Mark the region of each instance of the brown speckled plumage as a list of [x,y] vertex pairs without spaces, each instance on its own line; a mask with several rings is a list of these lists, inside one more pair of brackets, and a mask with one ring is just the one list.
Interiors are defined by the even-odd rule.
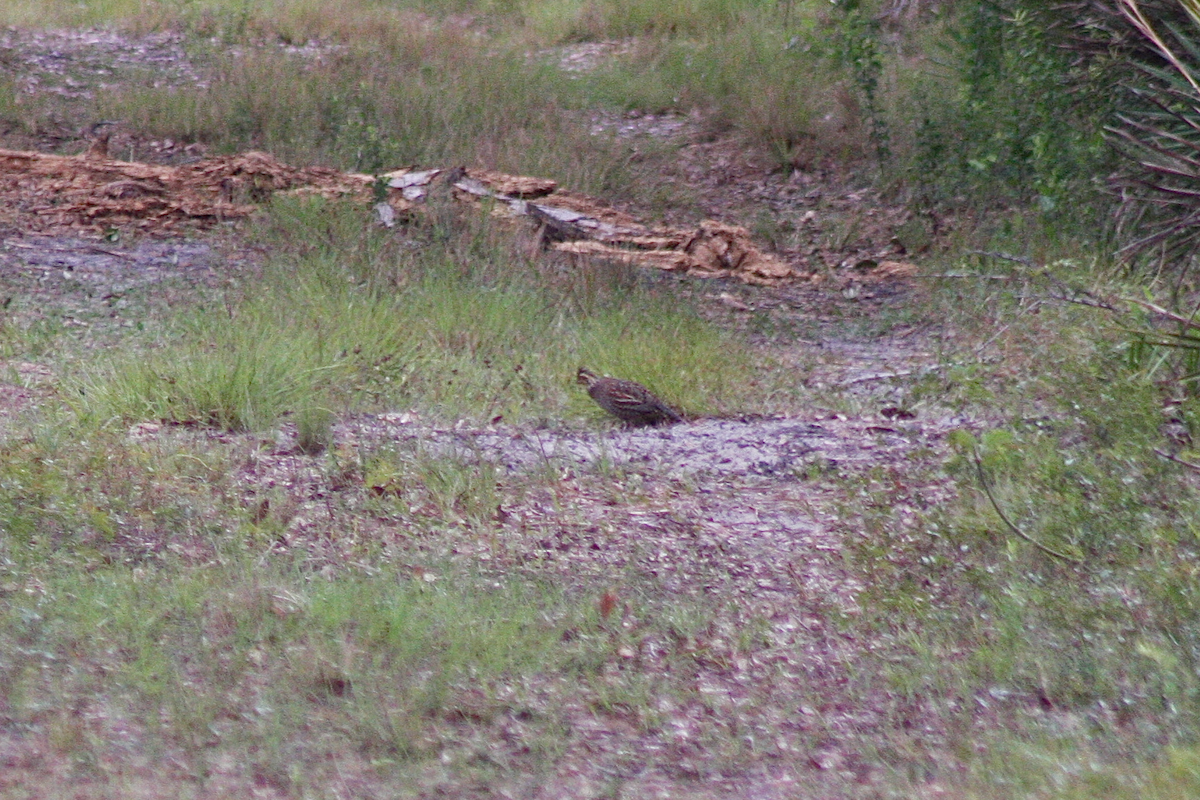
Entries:
[[683,422],[683,417],[639,383],[610,377],[599,376],[584,367],[580,367],[577,374],[577,382],[587,387],[588,393],[596,403],[628,425],[635,426],[654,425]]

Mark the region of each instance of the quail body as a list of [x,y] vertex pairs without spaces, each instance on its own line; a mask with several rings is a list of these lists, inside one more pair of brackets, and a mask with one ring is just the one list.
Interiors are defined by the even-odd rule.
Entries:
[[116,122],[104,120],[95,123],[87,127],[83,132],[84,137],[90,142],[89,146],[84,155],[89,158],[105,159],[109,158],[109,143],[112,133],[112,126],[116,125]]
[[600,406],[629,426],[644,426],[683,422],[683,418],[673,409],[657,397],[644,386],[632,381],[597,375],[584,367],[580,367],[577,374],[577,382],[586,387],[589,395]]

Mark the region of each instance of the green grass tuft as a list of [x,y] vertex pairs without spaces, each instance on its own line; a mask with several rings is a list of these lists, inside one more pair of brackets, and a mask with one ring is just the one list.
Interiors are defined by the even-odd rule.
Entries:
[[477,227],[478,219],[469,214],[452,233],[434,226],[422,248],[406,253],[389,234],[371,229],[365,210],[304,201],[279,201],[263,234],[282,247],[260,281],[223,307],[214,304],[187,313],[171,323],[167,342],[147,332],[147,343],[84,370],[68,394],[83,417],[93,422],[153,420],[208,425],[234,430],[268,428],[285,415],[318,408],[334,411],[416,407],[449,419],[555,419],[587,407],[585,396],[570,384],[578,366],[584,362],[653,383],[677,404],[694,411],[734,410],[742,400],[751,362],[749,351],[652,284],[635,284],[624,296],[601,296],[586,271],[604,267],[574,267],[575,273],[541,268],[514,254],[509,235]]

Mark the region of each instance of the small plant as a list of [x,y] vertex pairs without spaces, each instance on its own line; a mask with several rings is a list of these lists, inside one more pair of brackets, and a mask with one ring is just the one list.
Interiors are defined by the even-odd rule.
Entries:
[[865,8],[860,0],[841,0],[836,6],[842,16],[838,22],[839,35],[835,59],[850,72],[852,82],[862,99],[862,107],[868,120],[869,137],[879,164],[885,164],[891,158],[889,125],[882,104],[882,91],[881,82],[884,72],[884,61],[880,39],[881,25],[878,16]]
[[297,446],[304,453],[310,455],[317,455],[327,450],[332,443],[332,427],[335,420],[335,414],[330,409],[320,406],[303,408],[296,414],[297,438]]

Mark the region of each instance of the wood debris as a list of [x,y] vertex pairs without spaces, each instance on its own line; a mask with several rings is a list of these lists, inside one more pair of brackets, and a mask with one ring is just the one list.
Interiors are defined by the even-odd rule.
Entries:
[[590,197],[569,191],[556,191],[533,202],[503,192],[498,187],[511,177],[468,170],[453,186],[465,196],[471,198],[489,198],[502,204],[510,215],[531,217],[540,223],[542,234],[557,251],[674,271],[705,277],[734,277],[748,283],[771,285],[799,276],[794,269],[777,257],[765,253],[754,245],[748,231],[743,227],[707,220],[694,231],[646,226],[630,215],[605,205]]
[[276,193],[313,194],[328,198],[351,197],[370,203],[378,181],[384,181],[391,216],[375,206],[376,214],[385,225],[417,212],[437,185],[446,185],[449,196],[460,203],[491,203],[494,212],[513,219],[528,219],[536,226],[543,244],[556,251],[709,277],[733,277],[752,284],[774,284],[798,276],[789,265],[755,247],[746,228],[708,220],[693,231],[647,226],[631,215],[582,194],[560,189],[553,180],[458,167],[449,170],[404,168],[377,177],[322,168],[296,168],[258,151],[206,159],[179,166],[162,166],[109,159],[102,148],[95,147],[79,157],[0,149],[0,224],[32,231],[48,232],[66,229],[102,234],[111,229],[130,228],[149,233],[167,233],[244,218]]
[[318,190],[322,195],[368,194],[373,178],[317,168],[301,169],[289,167],[265,153],[255,152],[212,158],[183,166],[160,166],[105,158],[92,151],[79,157],[0,149],[0,224],[38,232],[70,230],[100,233],[112,228],[130,228],[153,233],[168,233],[187,226],[203,226],[246,217],[274,192],[300,187]]

